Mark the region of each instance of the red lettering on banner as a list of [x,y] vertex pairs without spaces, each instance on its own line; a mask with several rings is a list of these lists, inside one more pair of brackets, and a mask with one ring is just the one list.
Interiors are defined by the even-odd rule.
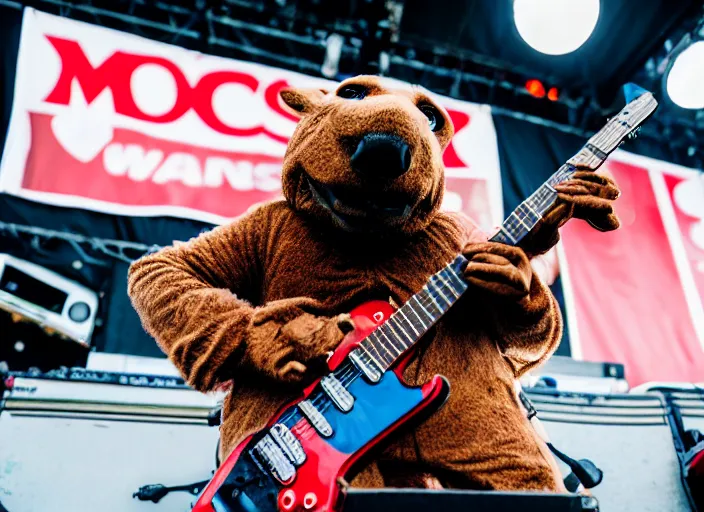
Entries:
[[[46,98],[46,102],[68,105],[70,103],[71,83],[75,78],[83,92],[89,105],[106,87],[112,91],[115,111],[120,114],[146,121],[157,123],[167,123],[179,119],[191,106],[192,90],[181,70],[173,63],[164,58],[144,55],[134,55],[118,51],[113,54],[95,69],[91,64],[78,43],[52,36],[46,36],[61,58],[62,66],[61,73],[54,88]],[[138,108],[133,98],[130,81],[133,72],[139,67],[146,64],[154,64],[166,69],[174,79],[177,92],[175,104],[169,112],[156,116],[145,113]]]
[[[96,67],[92,65],[77,42],[53,36],[46,36],[59,55],[62,67],[60,75],[55,86],[46,98],[46,102],[65,105],[70,105],[71,83],[76,79],[89,105],[104,89],[111,89],[113,96],[115,113],[138,119],[155,123],[168,123],[177,120],[192,108],[206,125],[215,131],[223,134],[245,137],[264,134],[272,139],[285,144],[289,138],[269,131],[262,125],[246,129],[233,127],[222,122],[213,110],[212,99],[217,88],[224,84],[233,83],[245,86],[255,94],[259,89],[259,82],[255,77],[241,72],[231,71],[218,71],[203,75],[195,86],[191,87],[182,71],[172,62],[164,58],[145,55],[135,55],[117,51]],[[158,65],[168,71],[173,78],[176,86],[176,101],[170,111],[162,115],[150,115],[140,110],[134,101],[131,88],[131,76],[141,66],[146,64]],[[277,94],[282,86],[280,81],[271,84],[265,93],[266,102],[271,105],[270,94]],[[272,109],[287,119],[292,119],[280,107]]]
[[[443,154],[443,161],[446,167],[451,168],[465,168],[469,166],[461,160],[454,147],[454,138],[453,138]],[[470,121],[470,116],[464,112],[447,109],[448,113],[454,126],[455,133],[457,133],[467,126]]]
[[226,83],[231,83],[243,85],[254,93],[258,90],[259,83],[257,79],[249,75],[240,72],[230,71],[220,71],[211,73],[202,77],[195,88],[193,107],[203,121],[210,127],[219,132],[224,134],[244,137],[257,135],[265,131],[262,126],[244,129],[229,126],[222,122],[217,116],[213,108],[212,98],[217,88]]
[[[217,71],[206,74],[192,87],[178,66],[165,58],[146,55],[138,55],[117,51],[96,67],[91,64],[78,42],[54,36],[45,36],[61,58],[61,72],[56,84],[44,101],[51,103],[69,105],[71,100],[71,85],[75,79],[89,104],[105,89],[111,89],[116,113],[136,119],[156,123],[168,123],[177,120],[192,108],[204,123],[218,133],[241,137],[249,137],[263,134],[286,145],[288,138],[270,131],[261,125],[247,128],[238,128],[224,123],[217,115],[213,106],[213,94],[222,84],[236,84],[244,86],[255,95],[260,91],[260,83],[254,76],[238,71]],[[174,80],[176,91],[175,103],[169,111],[160,115],[145,113],[135,103],[131,88],[131,76],[139,67],[147,64],[156,65],[166,70]],[[284,109],[279,102],[278,95],[282,89],[289,86],[286,80],[279,80],[268,85],[263,92],[263,100],[271,110],[283,118],[295,122],[297,117]],[[444,162],[447,167],[469,167],[459,158],[452,140],[444,154]],[[454,110],[447,110],[457,133],[468,125],[470,118],[466,113]]]

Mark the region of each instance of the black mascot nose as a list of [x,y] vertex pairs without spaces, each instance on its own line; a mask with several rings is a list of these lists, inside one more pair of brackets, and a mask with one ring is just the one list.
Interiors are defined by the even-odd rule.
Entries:
[[351,165],[353,169],[366,177],[384,179],[393,179],[402,175],[410,168],[411,160],[411,153],[408,144],[401,138],[393,134],[369,133],[362,138],[351,158]]

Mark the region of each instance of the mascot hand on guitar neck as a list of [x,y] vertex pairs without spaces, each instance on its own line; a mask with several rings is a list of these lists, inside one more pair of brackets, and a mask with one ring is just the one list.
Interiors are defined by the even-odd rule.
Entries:
[[205,392],[232,381],[231,390],[225,399],[221,432],[221,455],[224,460],[245,437],[265,427],[271,416],[327,371],[327,359],[356,324],[347,312],[366,301],[381,300],[402,304],[424,287],[429,278],[461,253],[468,261],[462,272],[468,289],[452,308],[438,320],[406,362],[402,376],[408,386],[421,386],[439,372],[448,379],[452,390],[444,408],[389,443],[361,468],[352,485],[370,487],[393,486],[441,486],[451,488],[510,490],[563,490],[561,479],[550,456],[521,411],[514,389],[514,379],[548,359],[559,343],[562,326],[559,310],[551,293],[531,269],[530,258],[548,250],[558,241],[557,229],[571,217],[584,219],[603,231],[619,227],[611,205],[620,192],[609,178],[582,171],[555,188],[560,199],[519,248],[489,241],[468,217],[440,211],[444,187],[443,152],[454,134],[448,113],[420,88],[393,88],[377,77],[363,76],[345,80],[333,91],[289,89],[281,92],[281,100],[300,120],[286,151],[282,174],[284,200],[261,205],[232,222],[184,243],[142,258],[129,269],[129,293],[145,327],[194,388]]

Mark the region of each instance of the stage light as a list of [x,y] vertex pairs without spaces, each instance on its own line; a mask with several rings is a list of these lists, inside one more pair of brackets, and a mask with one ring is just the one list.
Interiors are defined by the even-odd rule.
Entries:
[[528,44],[539,52],[551,55],[563,55],[574,51],[585,43],[595,28],[600,13],[600,0],[514,0],[514,20],[518,31],[521,36]]
[[680,44],[676,47],[665,71],[664,76],[667,94],[676,105],[688,109],[704,109],[704,70],[704,39],[693,42],[691,36],[686,36]]
[[546,92],[544,87],[540,80],[535,79],[531,79],[526,82],[525,86],[528,93],[537,98],[541,98],[545,97]]

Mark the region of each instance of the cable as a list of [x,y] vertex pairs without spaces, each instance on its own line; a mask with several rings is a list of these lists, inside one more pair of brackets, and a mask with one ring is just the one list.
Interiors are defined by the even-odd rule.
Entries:
[[28,238],[32,246],[37,247],[42,241],[59,240],[68,244],[88,263],[104,266],[104,262],[93,257],[86,251],[93,251],[117,260],[130,263],[144,255],[152,253],[162,248],[162,246],[145,244],[95,237],[89,237],[68,232],[58,231],[36,227],[10,223],[0,222],[0,235],[21,240]]

